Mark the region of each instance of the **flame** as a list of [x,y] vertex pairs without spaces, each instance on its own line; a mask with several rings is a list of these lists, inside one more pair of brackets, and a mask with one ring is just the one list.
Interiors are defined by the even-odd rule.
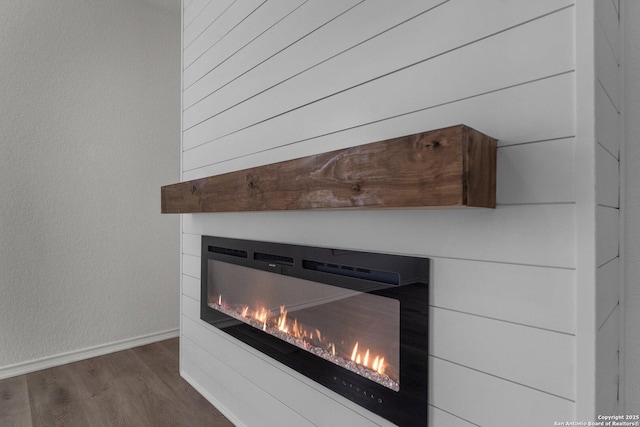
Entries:
[[296,338],[300,338],[302,335],[300,331],[300,329],[296,319],[294,319],[293,328],[293,334]]
[[355,363],[371,369],[381,375],[384,375],[385,370],[384,357],[376,355],[370,368],[369,365],[369,361],[372,356],[368,348],[364,354],[358,352],[359,342],[355,342],[357,343],[354,345],[351,357],[351,361],[355,362]]
[[[278,317],[272,316],[272,312],[263,307],[251,312],[248,306],[243,306],[233,310],[244,318],[252,318],[260,324],[263,331],[274,328],[281,332],[302,340],[309,344],[313,341],[325,348],[334,356],[337,356],[336,345],[328,340],[323,341],[323,335],[319,329],[307,330],[294,317],[292,321],[288,320],[288,312],[283,304],[280,308],[280,313]],[[351,353],[351,361],[356,364],[372,370],[381,375],[385,375],[385,359],[380,355],[373,355],[368,347],[365,351],[364,346],[360,347],[359,342],[356,342]],[[217,303],[221,306],[229,308],[228,304],[223,302],[222,295],[219,295]],[[344,341],[341,341],[340,345],[345,345]]]
[[356,359],[358,347],[358,342],[356,342],[355,346],[354,346],[351,358],[352,361],[355,361]]
[[284,305],[280,307],[280,316],[278,319],[278,329],[283,332],[288,333],[288,327],[286,326],[286,322],[287,312]]
[[258,321],[259,322],[263,323],[263,330],[266,329],[266,323],[268,319],[269,315],[269,311],[264,308],[261,308],[261,309],[254,312],[254,319]]

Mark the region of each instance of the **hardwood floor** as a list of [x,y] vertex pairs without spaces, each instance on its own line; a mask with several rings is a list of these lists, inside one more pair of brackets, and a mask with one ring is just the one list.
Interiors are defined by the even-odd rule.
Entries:
[[230,422],[184,380],[179,375],[178,365],[179,349],[178,338],[106,355],[32,373],[0,381],[0,427],[45,427],[62,426],[66,427],[119,426],[187,426],[200,427],[234,426]]

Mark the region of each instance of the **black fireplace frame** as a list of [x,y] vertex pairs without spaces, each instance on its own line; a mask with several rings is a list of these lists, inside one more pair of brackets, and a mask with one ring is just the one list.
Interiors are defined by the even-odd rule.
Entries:
[[[428,294],[430,262],[428,258],[315,247],[208,236],[202,236],[201,289],[201,319],[374,413],[400,426],[427,426],[428,340]],[[400,388],[397,392],[248,325],[208,306],[207,279],[210,259],[358,291],[394,299],[400,302]]]

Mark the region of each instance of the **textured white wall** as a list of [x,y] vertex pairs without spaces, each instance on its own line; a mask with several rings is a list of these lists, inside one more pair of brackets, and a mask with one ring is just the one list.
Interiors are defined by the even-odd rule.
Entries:
[[0,3],[0,270],[0,371],[8,366],[178,328],[179,319],[178,292],[178,217],[160,216],[159,186],[179,180],[179,150],[180,8],[138,0],[66,0],[62,1],[4,0]]
[[640,219],[640,158],[640,102],[640,1],[624,1],[625,61],[625,93],[626,97],[625,114],[625,138],[626,142],[625,187],[626,206],[625,239],[626,258],[625,263],[625,293],[624,297],[625,309],[625,409],[626,414],[640,414]]

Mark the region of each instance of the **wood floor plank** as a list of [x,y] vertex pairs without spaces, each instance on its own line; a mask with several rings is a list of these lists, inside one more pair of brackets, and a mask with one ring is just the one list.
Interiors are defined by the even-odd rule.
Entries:
[[165,426],[218,426],[225,427],[233,425],[204,398],[179,376],[179,343],[178,338],[93,358],[0,381],[0,426],[32,427],[81,426],[119,427],[124,426],[148,427]]
[[137,412],[142,425],[155,426],[161,425],[174,426],[191,426],[196,427],[200,425],[190,414],[183,410],[175,398],[175,395],[170,391],[166,385],[156,378],[129,376],[118,379],[116,386],[122,390],[122,395],[127,397],[126,401],[120,401],[118,407],[123,407],[129,405]]
[[179,373],[178,356],[173,353],[160,343],[155,343],[131,349],[136,355],[141,360],[162,379],[174,377],[175,378]]
[[[115,400],[112,405],[121,412],[117,419],[135,417],[139,425],[143,426],[170,425],[199,426],[192,414],[186,411],[181,403],[180,390],[173,390],[157,376],[155,372],[136,355],[137,349],[131,349],[105,356],[102,362],[111,379],[111,394]],[[177,365],[178,361],[174,356],[165,361],[173,366],[168,366],[164,369],[168,375],[178,376]],[[207,401],[209,412],[218,413]]]
[[118,390],[115,383],[117,380],[106,366],[106,362],[112,355],[107,355],[70,364],[72,375],[80,394],[83,398],[83,408],[90,425],[98,425],[107,427],[132,425],[130,420],[137,419],[138,413],[127,406],[122,406],[119,401]]
[[180,354],[180,350],[179,339],[175,338],[177,339],[171,339],[159,342],[163,345],[163,346],[169,350],[178,358]]
[[25,375],[15,377],[0,381],[0,426],[22,426],[27,427],[32,425],[27,383]]
[[195,389],[179,376],[178,356],[173,352],[169,350],[161,343],[156,343],[139,347],[131,350],[158,376],[158,378],[166,384],[169,389],[177,391],[175,394],[177,401],[187,413],[188,413],[201,425],[228,426],[234,426],[228,420],[217,411],[213,411],[211,404],[198,393]]
[[33,427],[47,427],[58,426],[71,427],[88,425],[82,406],[82,397],[70,377],[70,372],[67,364],[33,373],[27,374],[27,380]]

